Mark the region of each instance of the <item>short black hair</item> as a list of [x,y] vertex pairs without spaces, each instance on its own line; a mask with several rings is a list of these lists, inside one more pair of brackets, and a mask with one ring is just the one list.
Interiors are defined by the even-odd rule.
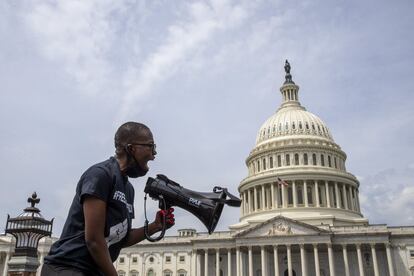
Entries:
[[118,154],[122,153],[124,150],[126,145],[135,142],[137,138],[146,134],[149,132],[151,133],[150,129],[145,125],[141,123],[135,122],[126,122],[119,127],[115,134],[114,141],[117,155]]

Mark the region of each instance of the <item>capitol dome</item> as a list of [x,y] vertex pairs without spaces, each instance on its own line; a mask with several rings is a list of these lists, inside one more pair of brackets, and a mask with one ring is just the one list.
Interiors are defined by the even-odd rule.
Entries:
[[334,140],[327,126],[319,117],[308,111],[299,102],[299,86],[292,80],[290,64],[286,60],[285,67],[285,81],[280,89],[282,103],[275,113],[264,122],[258,132],[255,145],[246,160],[249,175],[239,184],[239,190],[242,201],[240,222],[230,227],[235,230],[254,224],[262,222],[276,216],[280,215],[315,225],[325,224],[334,225],[365,224],[369,223],[361,214],[359,202],[359,183],[355,176],[346,171],[345,163],[346,159],[346,154]]

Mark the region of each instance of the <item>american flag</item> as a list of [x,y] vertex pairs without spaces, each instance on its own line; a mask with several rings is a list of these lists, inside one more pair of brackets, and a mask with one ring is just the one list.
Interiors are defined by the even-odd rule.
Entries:
[[288,183],[281,179],[282,178],[277,177],[277,183],[279,186],[282,185],[284,186],[288,186]]

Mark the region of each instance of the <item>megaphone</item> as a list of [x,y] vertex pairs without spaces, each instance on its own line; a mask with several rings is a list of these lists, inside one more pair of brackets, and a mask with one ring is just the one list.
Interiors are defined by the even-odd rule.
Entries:
[[[185,188],[170,179],[164,175],[158,174],[156,178],[149,177],[146,184],[144,191],[147,194],[152,198],[159,201],[159,208],[166,210],[171,207],[176,206],[188,211],[197,217],[206,227],[210,235],[213,232],[218,222],[225,204],[235,207],[240,207],[241,203],[241,200],[228,192],[226,188],[219,187],[217,186],[213,188],[213,192],[206,193],[193,191]],[[158,238],[151,238],[148,232],[148,219],[145,220],[144,231],[146,239],[152,242],[161,240],[165,233],[165,217],[164,215],[163,228]]]

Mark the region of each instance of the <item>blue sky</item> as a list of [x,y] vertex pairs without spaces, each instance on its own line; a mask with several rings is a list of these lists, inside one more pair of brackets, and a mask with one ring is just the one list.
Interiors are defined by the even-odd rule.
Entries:
[[[414,225],[414,151],[412,145],[414,138],[414,81],[412,69],[414,65],[412,1],[107,1],[6,1],[0,3],[0,148],[0,184],[0,221],[6,222],[7,214],[18,215],[26,205],[26,197],[36,190],[41,200],[40,207],[45,218],[55,217],[54,235],[60,234],[79,176],[91,165],[113,155],[113,134],[120,123],[130,120],[145,122],[153,131],[158,148],[156,160],[150,164],[150,176],[161,173],[194,190],[209,191],[215,185],[225,186],[235,193],[240,182],[247,174],[245,160],[254,145],[257,132],[262,123],[275,112],[281,102],[279,88],[284,81],[283,60],[290,59],[294,81],[301,87],[299,96],[302,104],[327,124],[335,140],[347,154],[347,170],[359,178],[361,185],[361,202],[364,215],[373,223],[386,223],[392,225]],[[146,179],[132,180],[136,190],[136,226],[142,225],[143,187]],[[204,226],[190,215],[177,209],[177,228],[194,227],[205,232]],[[225,208],[218,227],[219,231],[238,221],[239,209]],[[155,213],[156,202],[151,202],[149,213]]]

